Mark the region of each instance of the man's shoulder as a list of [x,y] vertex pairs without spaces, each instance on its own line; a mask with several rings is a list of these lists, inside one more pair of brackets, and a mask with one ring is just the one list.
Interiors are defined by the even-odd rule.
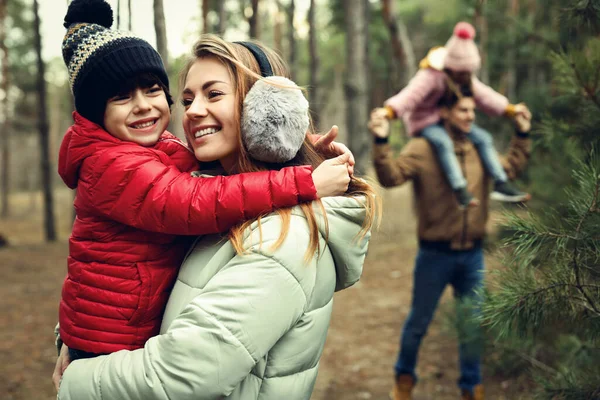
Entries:
[[414,137],[409,140],[402,150],[403,153],[409,153],[423,156],[427,156],[432,154],[432,148],[429,142],[423,137]]

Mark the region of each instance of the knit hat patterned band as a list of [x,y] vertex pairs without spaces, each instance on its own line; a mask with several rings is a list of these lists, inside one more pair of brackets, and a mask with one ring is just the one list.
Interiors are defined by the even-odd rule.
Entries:
[[481,60],[479,51],[474,41],[475,35],[475,28],[470,24],[466,22],[459,22],[454,29],[453,35],[448,41],[445,46],[447,53],[444,62],[444,68],[456,71],[462,71],[473,72],[479,69],[481,65]]
[[103,0],[73,0],[69,6],[63,25],[68,29],[63,40],[62,47],[63,59],[68,69],[70,86],[75,100],[75,107],[79,113],[93,122],[101,125],[107,100],[119,92],[119,88],[126,80],[142,73],[151,73],[157,76],[167,89],[169,87],[168,76],[161,58],[157,51],[146,41],[128,32],[109,29],[114,21],[111,6]]

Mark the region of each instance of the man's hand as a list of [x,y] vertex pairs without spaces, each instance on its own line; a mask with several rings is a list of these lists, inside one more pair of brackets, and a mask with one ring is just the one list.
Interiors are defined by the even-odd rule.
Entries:
[[52,377],[53,382],[56,390],[58,392],[61,379],[64,372],[69,365],[71,361],[69,355],[68,348],[64,343],[61,348],[60,354],[56,362]]
[[372,111],[370,115],[370,119],[368,125],[369,130],[373,136],[381,138],[387,138],[389,135],[389,122],[386,117],[387,113],[385,109],[381,108],[377,108]]
[[337,138],[339,131],[338,126],[334,125],[326,134],[321,136],[314,144],[315,148],[322,154],[324,154],[330,157],[335,157],[344,154],[349,154],[348,167],[348,173],[353,176],[355,161],[354,156],[350,150],[345,144],[333,141]]
[[319,198],[342,195],[347,191],[350,180],[350,176],[348,171],[350,155],[349,153],[345,153],[335,158],[326,160],[313,171],[312,176],[315,187],[317,191],[317,197]]

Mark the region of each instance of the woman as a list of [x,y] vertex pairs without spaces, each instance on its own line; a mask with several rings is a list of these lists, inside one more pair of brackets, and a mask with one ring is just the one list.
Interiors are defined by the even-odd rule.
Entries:
[[[235,399],[308,399],[312,392],[331,314],[333,293],[351,285],[359,279],[370,235],[370,229],[379,212],[378,201],[371,187],[361,180],[352,179],[347,197],[335,197],[289,209],[283,209],[232,229],[227,240],[218,235],[206,236],[198,239],[184,261],[166,309],[160,335],[150,339],[143,349],[121,352],[76,362],[64,371],[58,399],[209,399],[225,397]],[[309,164],[315,167],[323,161],[304,134],[294,158],[285,162],[269,162],[268,157],[251,157],[242,141],[241,120],[247,93],[268,66],[275,75],[287,76],[283,61],[271,51],[257,44],[226,42],[216,36],[206,35],[194,46],[194,57],[183,71],[184,131],[197,159],[203,162],[218,161],[225,173],[231,174]]]

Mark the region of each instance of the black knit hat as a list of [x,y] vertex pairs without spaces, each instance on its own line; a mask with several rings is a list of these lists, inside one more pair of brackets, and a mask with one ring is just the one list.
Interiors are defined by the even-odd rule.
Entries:
[[[75,108],[83,116],[99,125],[103,124],[104,112],[107,100],[118,93],[123,82],[142,73],[150,73],[155,75],[168,90],[169,86],[168,77],[160,55],[148,42],[128,32],[109,29],[113,21],[113,13],[110,5],[103,0],[74,0],[70,3],[63,25],[68,29],[63,40],[62,47],[63,58],[68,69],[70,85],[75,101]],[[169,93],[167,97],[171,103]]]

